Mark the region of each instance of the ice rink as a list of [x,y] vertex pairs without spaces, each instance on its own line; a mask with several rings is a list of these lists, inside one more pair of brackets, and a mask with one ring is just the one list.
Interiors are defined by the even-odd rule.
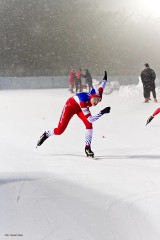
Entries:
[[156,116],[154,120],[147,126],[145,126],[147,118],[159,107],[159,103],[143,103],[143,96],[134,86],[128,90],[114,91],[108,95],[104,95],[101,103],[96,107],[91,108],[92,116],[107,106],[111,106],[111,113],[103,116],[94,124],[94,132],[92,146],[96,159],[87,159],[84,152],[85,138],[85,129],[82,122],[74,116],[64,134],[60,136],[55,136],[48,138],[41,147],[36,148],[37,141],[43,132],[56,126],[58,122],[64,103],[70,95],[68,89],[22,90],[6,90],[0,91],[0,144],[1,148],[0,155],[0,240],[16,239],[29,240],[160,240],[160,230],[159,226],[160,220],[160,115]]

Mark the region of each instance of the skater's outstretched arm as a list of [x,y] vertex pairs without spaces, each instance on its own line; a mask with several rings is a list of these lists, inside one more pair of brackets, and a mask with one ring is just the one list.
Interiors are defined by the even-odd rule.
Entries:
[[103,91],[106,85],[107,81],[107,72],[105,71],[104,75],[103,80],[99,86],[98,88],[99,94],[101,94],[102,96],[103,92]]
[[109,113],[111,109],[111,107],[107,107],[105,108],[98,113],[97,115],[93,116],[89,116],[88,119],[89,122],[92,123],[97,120],[104,114]]

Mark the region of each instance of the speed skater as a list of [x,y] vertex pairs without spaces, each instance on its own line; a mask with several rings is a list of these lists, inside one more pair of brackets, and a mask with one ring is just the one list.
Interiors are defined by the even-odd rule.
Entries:
[[60,117],[59,122],[57,127],[50,130],[44,132],[40,138],[37,143],[37,147],[41,145],[46,139],[53,135],[61,135],[65,130],[69,122],[75,113],[78,116],[84,124],[86,128],[85,139],[85,152],[87,156],[89,156],[93,157],[94,155],[93,151],[91,150],[91,146],[93,130],[93,122],[97,120],[104,114],[109,113],[111,108],[109,106],[100,111],[99,113],[94,116],[92,116],[90,111],[89,108],[93,106],[96,106],[102,99],[102,97],[103,91],[106,85],[107,79],[107,72],[105,71],[104,77],[97,90],[93,88],[92,89],[89,93],[85,92],[81,92],[69,98],[66,102],[64,106]]

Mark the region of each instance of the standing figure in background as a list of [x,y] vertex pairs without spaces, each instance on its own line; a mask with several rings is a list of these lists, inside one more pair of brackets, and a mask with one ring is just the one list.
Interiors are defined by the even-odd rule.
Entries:
[[150,93],[151,91],[154,99],[154,102],[157,102],[156,95],[155,87],[155,83],[156,75],[153,69],[150,68],[148,63],[145,64],[145,68],[141,73],[141,78],[143,85],[144,94],[145,102],[149,102],[150,98]]
[[71,69],[69,77],[70,91],[71,93],[75,93],[74,92],[73,90],[76,79],[76,77],[74,69]]
[[85,152],[87,156],[93,157],[94,155],[93,151],[91,150],[91,146],[93,130],[93,122],[94,122],[100,118],[101,116],[110,112],[110,107],[106,107],[97,114],[94,116],[92,116],[89,108],[93,106],[96,106],[100,101],[101,103],[103,91],[106,85],[107,79],[107,74],[106,70],[104,76],[103,80],[99,86],[98,89],[92,89],[90,93],[84,92],[77,93],[75,96],[69,98],[66,102],[62,111],[60,119],[57,127],[53,128],[50,130],[44,132],[40,138],[37,143],[37,146],[39,146],[48,138],[53,135],[60,135],[64,132],[68,125],[72,117],[76,114],[79,118],[84,124],[86,129],[85,138]]
[[160,113],[160,108],[156,109],[156,110],[148,119],[146,125],[150,123],[156,115]]
[[82,82],[81,78],[82,76],[81,69],[80,67],[76,74],[76,79],[75,84],[76,92],[77,94],[78,90],[81,92],[82,92]]
[[91,75],[88,69],[85,69],[85,74],[84,72],[83,76],[85,79],[85,83],[88,85],[89,89],[89,93],[93,87],[93,83]]

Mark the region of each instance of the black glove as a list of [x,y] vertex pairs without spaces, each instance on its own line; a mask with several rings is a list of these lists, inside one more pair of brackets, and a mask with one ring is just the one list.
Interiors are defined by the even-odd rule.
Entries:
[[154,117],[152,116],[150,116],[147,121],[146,125],[152,121]]
[[110,112],[111,108],[112,107],[107,107],[102,110],[100,112],[102,115]]
[[104,76],[103,80],[107,81],[107,73],[106,70]]

